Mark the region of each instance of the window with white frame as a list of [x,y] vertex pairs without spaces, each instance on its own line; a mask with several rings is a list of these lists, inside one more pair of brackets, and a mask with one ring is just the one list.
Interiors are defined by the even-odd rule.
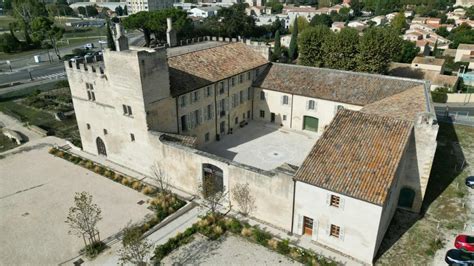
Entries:
[[283,95],[282,98],[282,105],[288,105],[289,103],[289,97],[287,95]]
[[341,230],[340,226],[339,226],[332,224],[330,226],[330,236],[338,238],[340,238],[341,234],[340,235],[341,231]]
[[330,198],[330,206],[331,206],[339,208],[340,206],[340,197],[335,195],[331,195]]
[[308,103],[308,108],[306,109],[311,110],[315,110],[316,108],[316,102],[313,100],[309,100]]

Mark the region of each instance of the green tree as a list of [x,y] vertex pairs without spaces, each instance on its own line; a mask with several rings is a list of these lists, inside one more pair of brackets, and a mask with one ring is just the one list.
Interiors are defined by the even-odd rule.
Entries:
[[115,12],[118,16],[122,16],[123,14],[123,9],[120,5],[115,8]]
[[311,20],[310,25],[314,27],[315,26],[320,25],[324,25],[328,27],[331,27],[333,22],[330,16],[326,14],[322,14],[320,15],[315,15]]
[[362,15],[362,11],[361,13],[363,7],[363,3],[362,3],[358,0],[351,0],[350,5],[350,6],[353,11],[353,15],[356,17],[358,17]]
[[405,16],[403,11],[400,11],[393,19],[391,23],[391,26],[399,33],[403,33],[407,27],[406,17]]
[[318,3],[318,8],[326,7],[330,7],[332,5],[331,0],[319,0]]
[[154,35],[157,40],[166,40],[167,18],[171,18],[173,22],[173,29],[176,30],[178,38],[187,38],[192,36],[193,26],[192,22],[187,16],[186,12],[178,9],[170,8],[171,9],[166,9],[150,12],[150,17],[147,23],[148,23],[151,31]]
[[324,42],[326,38],[335,34],[326,26],[322,25],[318,25],[314,27],[311,27],[303,31],[298,38],[299,55],[298,59],[298,63],[302,65],[309,66],[322,67],[324,64],[322,47]]
[[20,28],[24,33],[24,39],[27,45],[33,45],[33,42],[31,38],[32,31],[31,28],[31,24],[34,19],[41,16],[48,16],[46,8],[43,2],[39,2],[38,0],[13,0],[12,3],[13,15],[16,19]]
[[357,70],[363,72],[383,74],[387,72],[391,59],[394,58],[400,48],[400,44],[401,40],[397,33],[392,29],[388,28],[373,27],[366,30],[360,39],[359,44],[357,60]]
[[474,44],[474,32],[468,24],[464,23],[459,26],[451,31],[450,35],[448,37],[452,42],[449,46],[450,48],[455,49],[459,46],[460,43],[467,44]]
[[400,51],[393,56],[392,61],[402,63],[411,63],[420,51],[420,50],[419,46],[418,48],[415,43],[407,40],[403,40],[401,44],[401,49],[397,50]]
[[436,31],[436,35],[437,34],[441,36],[446,38],[448,37],[450,33],[449,32],[445,26],[441,26],[443,27],[439,27]]
[[281,55],[281,41],[280,32],[278,29],[275,34],[275,38],[274,39],[275,41],[273,53],[273,61],[278,61],[280,59]]
[[5,33],[1,35],[0,36],[0,50],[5,53],[11,53],[17,51],[20,46],[20,42],[11,34],[9,33]]
[[472,6],[466,9],[466,18],[467,16],[470,20],[474,20],[474,6]]
[[327,37],[323,43],[321,48],[323,56],[324,65],[329,68],[347,70],[355,70],[357,66],[357,60],[359,39],[359,35],[357,30],[350,28],[343,28],[340,33],[329,35]]
[[297,17],[296,16],[295,21],[290,27],[290,32],[292,32],[295,25],[297,24],[297,29],[300,33],[301,32],[308,27],[309,27],[309,24],[306,18],[302,17]]
[[298,31],[298,26],[297,19],[296,17],[293,24],[293,28],[291,34],[291,40],[290,40],[288,56],[290,61],[291,62],[297,58],[297,49],[298,49],[297,45]]
[[55,26],[53,21],[46,17],[38,17],[33,20],[31,24],[31,28],[33,32],[32,36],[35,41],[42,43],[49,43],[53,48],[59,60],[61,59],[60,52],[57,45],[57,41],[58,41],[62,38],[64,33],[64,29],[59,27]]
[[143,33],[145,41],[145,45],[148,46],[150,45],[151,35],[151,28],[149,24],[151,19],[151,12],[142,11],[141,12],[135,13],[129,16],[123,20],[123,24],[126,29],[137,30],[141,31]]
[[107,20],[106,24],[107,34],[107,47],[113,51],[117,50],[116,49],[115,42],[112,33],[110,22],[110,20]]
[[89,5],[85,7],[86,15],[88,17],[94,17],[98,15],[99,14],[97,10],[97,7],[94,5]]
[[125,5],[123,11],[123,15],[128,15],[128,9],[127,5]]
[[270,7],[271,7],[271,12],[274,13],[281,13],[281,12],[283,8],[283,4],[279,1],[275,0],[271,0],[267,2],[266,1],[265,6]]
[[122,248],[118,251],[119,259],[124,265],[129,263],[133,265],[144,266],[148,265],[148,260],[147,258],[152,249],[153,245],[143,238],[142,233],[140,227],[133,227],[129,226],[123,230]]

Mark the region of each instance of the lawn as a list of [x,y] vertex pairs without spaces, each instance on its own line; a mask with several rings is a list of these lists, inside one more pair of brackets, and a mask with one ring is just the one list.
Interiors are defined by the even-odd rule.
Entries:
[[400,265],[427,265],[432,263],[434,254],[445,245],[452,245],[445,237],[455,232],[462,231],[464,225],[468,219],[468,209],[465,205],[468,191],[463,182],[467,174],[467,170],[462,168],[465,157],[474,153],[474,128],[470,127],[440,123],[440,129],[438,135],[438,147],[423,205],[422,216],[403,211],[397,211],[379,251],[382,255],[375,263],[379,265],[391,265],[395,261]]
[[9,23],[13,22],[14,20],[14,18],[10,16],[0,16],[0,31],[3,30],[9,30]]
[[[22,99],[4,101],[0,101],[0,111],[17,119],[25,123],[38,126],[46,130],[51,134],[70,141],[76,145],[80,145],[80,138],[75,118],[67,119],[63,121],[58,121],[54,118],[52,106],[45,106],[44,109],[38,109],[25,105],[24,102],[31,102],[33,97],[39,97],[45,94],[33,96],[29,96],[28,98],[21,100]],[[47,93],[51,95],[51,91]]]

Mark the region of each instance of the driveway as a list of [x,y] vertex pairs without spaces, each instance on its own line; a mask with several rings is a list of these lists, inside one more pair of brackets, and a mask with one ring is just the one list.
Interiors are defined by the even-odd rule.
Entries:
[[51,265],[69,261],[77,256],[79,251],[83,246],[83,240],[75,236],[68,234],[69,228],[65,221],[69,209],[73,204],[73,197],[76,192],[86,191],[93,196],[93,201],[101,208],[103,220],[98,223],[101,240],[114,235],[130,221],[136,222],[142,220],[146,215],[152,213],[147,208],[147,204],[138,205],[137,202],[148,199],[144,195],[60,158],[56,158],[48,153],[50,144],[60,139],[48,137],[27,144],[2,154],[0,161],[0,259],[2,265]]

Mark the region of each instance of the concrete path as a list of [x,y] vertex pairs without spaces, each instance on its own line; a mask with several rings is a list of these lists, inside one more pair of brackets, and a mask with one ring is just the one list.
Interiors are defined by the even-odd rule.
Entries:
[[19,132],[23,135],[27,137],[29,142],[30,141],[31,141],[39,139],[42,137],[40,135],[30,130],[24,126],[23,126],[22,122],[19,121],[1,112],[0,113],[0,128],[4,127]]

